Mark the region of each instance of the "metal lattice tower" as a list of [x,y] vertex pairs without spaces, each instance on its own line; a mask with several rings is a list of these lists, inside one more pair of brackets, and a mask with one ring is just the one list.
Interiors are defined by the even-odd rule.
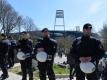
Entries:
[[[64,37],[64,45],[65,43],[65,26],[64,15],[64,11],[62,10],[56,10],[55,22],[54,27],[54,37],[55,35],[55,31],[58,30],[60,31],[61,29],[63,32],[63,36],[61,37]],[[65,44],[64,46],[64,54],[65,52]],[[55,29],[58,28],[60,29]]]
[[[54,32],[56,29],[56,27],[58,27],[64,31],[65,33],[65,26],[64,15],[64,11],[62,10],[56,10],[55,22],[54,27]],[[59,18],[62,22],[61,24],[57,23],[58,21]]]

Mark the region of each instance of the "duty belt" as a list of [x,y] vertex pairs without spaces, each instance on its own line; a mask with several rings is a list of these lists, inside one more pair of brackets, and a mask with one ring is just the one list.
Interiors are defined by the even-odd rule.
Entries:
[[52,55],[48,55],[47,58],[47,60],[50,60],[48,61],[52,60]]

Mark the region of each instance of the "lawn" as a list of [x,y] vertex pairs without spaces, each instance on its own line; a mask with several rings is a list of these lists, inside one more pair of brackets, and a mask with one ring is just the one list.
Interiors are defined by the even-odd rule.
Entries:
[[[53,69],[54,67],[54,71],[56,75],[59,74],[57,75],[65,74],[69,74],[69,69],[64,67],[59,66],[55,64],[54,63]],[[14,67],[10,69],[9,68],[9,72],[11,72],[21,75],[21,71],[20,66],[16,66],[18,67]],[[36,79],[39,77],[39,70],[37,69],[38,70],[34,70],[34,72],[33,72]]]

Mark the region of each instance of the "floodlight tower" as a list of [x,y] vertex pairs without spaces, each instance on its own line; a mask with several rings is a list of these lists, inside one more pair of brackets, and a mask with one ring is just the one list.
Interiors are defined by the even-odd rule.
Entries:
[[63,47],[64,51],[64,55],[65,53],[65,27],[64,14],[64,10],[56,10],[55,20],[54,29],[54,38],[55,36],[55,31],[58,30],[60,31],[61,29],[63,32],[63,36],[62,36],[64,39],[64,49]]
[[[56,27],[60,27],[60,29],[62,29],[65,33],[65,26],[64,15],[64,11],[62,10],[56,10],[55,22],[54,27],[54,32],[56,29]],[[61,23],[61,24],[59,24],[60,22],[57,21],[60,19]]]

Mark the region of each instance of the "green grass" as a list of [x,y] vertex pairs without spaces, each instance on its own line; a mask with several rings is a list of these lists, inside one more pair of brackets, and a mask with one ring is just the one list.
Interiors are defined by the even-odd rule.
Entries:
[[21,66],[16,66],[18,67],[14,67],[8,70],[10,72],[12,72],[18,74],[20,71],[21,73]]
[[[65,68],[59,66],[54,64],[54,66],[53,66],[55,74],[69,74],[69,69]],[[19,66],[15,67],[14,67],[10,69],[9,68],[9,72],[11,72],[21,75],[21,67]],[[33,74],[34,74],[36,80],[39,78],[39,70],[34,70]]]
[[68,68],[64,68],[54,64],[53,68],[54,66],[54,70],[55,74],[69,74],[69,69]]

